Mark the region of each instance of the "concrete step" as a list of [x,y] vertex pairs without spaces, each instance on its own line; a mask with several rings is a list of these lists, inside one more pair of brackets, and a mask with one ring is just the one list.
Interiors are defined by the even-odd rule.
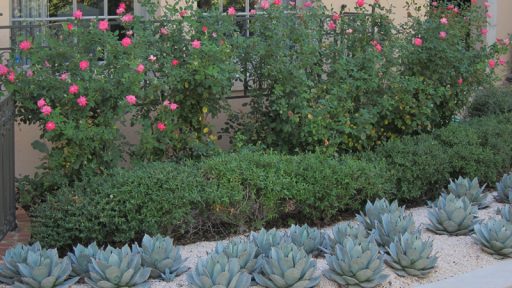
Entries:
[[455,288],[459,287],[464,288],[512,288],[512,260],[502,260],[497,264],[476,270],[463,274],[449,278],[440,281],[419,286],[416,288]]

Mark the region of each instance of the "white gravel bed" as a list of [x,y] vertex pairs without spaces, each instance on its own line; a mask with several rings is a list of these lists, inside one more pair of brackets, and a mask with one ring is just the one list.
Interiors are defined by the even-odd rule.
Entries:
[[[421,284],[435,282],[480,268],[495,264],[500,261],[481,251],[478,245],[474,243],[470,236],[447,236],[434,234],[425,229],[423,224],[428,223],[427,214],[428,208],[424,207],[419,207],[407,210],[413,214],[416,225],[422,228],[424,237],[433,239],[434,251],[439,257],[435,270],[425,278],[407,277],[400,277],[394,274],[392,270],[386,267],[386,272],[389,276],[388,280],[381,287],[403,288],[410,287],[414,287]],[[209,252],[214,250],[215,242],[200,242],[188,245],[182,247],[182,257],[188,257],[186,265],[190,267],[194,267],[198,258],[205,256]],[[152,287],[166,287],[170,288],[181,287],[188,287],[185,274],[178,277],[172,282],[168,283],[161,281],[150,281]],[[496,209],[504,205],[493,201],[489,207],[478,211],[479,218],[484,219],[496,217]],[[341,287],[336,283],[328,280],[322,276],[319,287]],[[324,258],[317,258],[318,273],[328,268]],[[73,287],[90,287],[89,285],[81,284]],[[330,233],[332,226],[322,229]]]

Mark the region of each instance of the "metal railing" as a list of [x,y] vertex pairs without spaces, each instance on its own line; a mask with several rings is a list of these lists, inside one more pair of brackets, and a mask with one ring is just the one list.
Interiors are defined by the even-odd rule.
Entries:
[[0,240],[10,231],[16,228],[16,217],[15,219],[16,205],[15,178],[14,145],[14,102],[10,96],[4,96],[2,91],[0,91],[0,121]]

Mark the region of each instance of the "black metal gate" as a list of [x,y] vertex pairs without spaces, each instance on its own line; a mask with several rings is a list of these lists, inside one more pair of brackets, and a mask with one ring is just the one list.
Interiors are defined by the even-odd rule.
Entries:
[[15,179],[14,162],[14,104],[12,98],[9,96],[4,96],[2,91],[0,91],[0,175],[0,240],[10,231],[16,227],[15,211],[16,211]]

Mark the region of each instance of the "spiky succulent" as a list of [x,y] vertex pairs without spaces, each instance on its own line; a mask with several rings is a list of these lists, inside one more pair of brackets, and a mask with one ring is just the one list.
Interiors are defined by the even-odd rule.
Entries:
[[506,204],[501,208],[497,208],[497,214],[500,214],[502,218],[508,222],[512,222],[512,208],[510,204]]
[[292,243],[298,247],[302,247],[306,253],[311,254],[315,256],[323,251],[320,249],[325,238],[324,233],[316,228],[309,227],[306,223],[305,225],[301,226],[296,225],[292,225],[289,232]]
[[260,273],[255,273],[254,276],[258,284],[264,287],[275,288],[289,288],[287,287],[302,288],[315,287],[320,281],[320,276],[315,274],[317,268],[316,263],[309,254],[306,253],[303,248],[299,248],[295,245],[291,243],[284,243],[277,247],[272,247],[272,249],[269,257],[265,259],[265,262]]
[[386,255],[384,261],[394,270],[396,274],[403,277],[409,275],[417,277],[426,277],[434,268],[439,257],[432,255],[433,247],[433,240],[422,240],[420,231],[416,231],[410,234],[408,232],[396,238],[387,249],[389,255]]
[[248,274],[252,274],[260,269],[263,264],[263,255],[256,257],[257,248],[255,244],[246,240],[244,240],[240,239],[234,239],[230,241],[224,245],[222,243],[218,242],[215,249],[215,253],[221,254],[225,254],[228,259],[233,258],[237,258],[239,262],[241,271],[247,272]]
[[133,247],[133,250],[138,252],[141,254],[142,266],[151,268],[150,278],[161,279],[167,282],[172,281],[178,276],[186,272],[189,269],[184,264],[187,259],[183,259],[180,252],[180,248],[173,245],[173,241],[171,238],[158,235],[154,237],[150,237],[149,235],[144,235],[140,248],[136,243]]
[[201,258],[194,269],[187,274],[187,280],[191,287],[196,288],[245,288],[250,286],[251,280],[251,276],[246,272],[240,270],[240,265],[237,258],[232,258],[228,259],[225,254],[212,253],[205,258]]
[[375,227],[375,222],[380,220],[381,215],[388,213],[398,212],[405,213],[405,207],[399,207],[397,201],[394,201],[390,204],[387,199],[383,198],[384,199],[378,199],[372,204],[369,200],[365,207],[365,213],[361,212],[358,214],[356,216],[357,221],[363,225],[367,231],[372,231]]
[[85,247],[79,244],[73,248],[73,253],[68,252],[68,257],[71,263],[72,270],[71,275],[74,276],[87,277],[89,270],[89,265],[91,262],[91,258],[95,258],[97,253],[99,249],[96,243],[94,242],[87,247]]
[[342,244],[337,244],[334,255],[326,255],[326,261],[329,268],[323,272],[324,276],[330,280],[347,287],[374,287],[384,282],[389,276],[383,273],[384,267],[382,258],[379,253],[379,248],[373,240],[369,239],[361,241],[350,238],[346,238]]
[[458,198],[465,197],[474,205],[481,209],[489,206],[489,202],[486,201],[487,197],[487,194],[483,193],[486,185],[485,183],[481,188],[477,177],[472,180],[468,178],[459,177],[457,180],[453,181],[450,178],[450,183],[448,186],[448,192],[454,195]]
[[79,277],[67,279],[72,269],[68,258],[61,259],[60,260],[56,249],[48,249],[50,250],[30,251],[28,253],[26,263],[19,263],[18,265],[21,278],[15,282],[13,287],[20,288],[51,288],[55,287],[62,288],[66,288],[72,285],[78,281]]
[[249,239],[255,244],[258,249],[256,255],[257,256],[261,255],[270,256],[271,248],[278,246],[283,243],[289,243],[290,241],[289,237],[285,233],[278,231],[274,228],[268,231],[263,228],[257,233],[251,231]]
[[41,246],[38,241],[32,245],[18,244],[14,247],[7,250],[3,258],[3,262],[0,266],[0,282],[9,285],[13,285],[15,281],[19,280],[21,277],[18,264],[26,263],[29,251],[34,253],[41,251]]
[[474,228],[475,232],[472,236],[475,241],[480,245],[482,250],[490,254],[494,257],[500,259],[507,257],[512,257],[512,224],[503,219],[492,219],[482,223],[476,224]]
[[104,250],[100,250],[89,265],[89,276],[84,280],[90,285],[96,288],[106,288],[129,287],[145,288],[150,286],[147,281],[151,272],[151,268],[143,268],[141,265],[141,256],[139,253],[135,253],[126,245],[120,249],[114,248],[109,246]]
[[321,248],[325,253],[331,254],[335,253],[335,249],[337,244],[343,244],[343,241],[347,238],[360,241],[365,240],[370,236],[362,224],[358,223],[342,223],[335,225],[332,229],[332,237],[325,232],[325,239],[324,243]]
[[505,174],[502,178],[496,185],[497,190],[497,194],[495,197],[498,202],[512,204],[512,172],[508,174]]
[[461,235],[466,235],[473,231],[473,227],[476,222],[477,208],[471,205],[471,202],[466,197],[458,198],[451,194],[448,195],[444,194],[433,203],[433,207],[428,212],[428,218],[430,223],[426,225],[427,229],[437,234],[458,236]]
[[395,239],[395,237],[399,237],[407,232],[411,233],[415,229],[415,225],[414,220],[412,214],[406,214],[401,211],[400,212],[386,213],[382,215],[380,221],[376,221],[375,236],[377,244],[383,248],[389,246]]

